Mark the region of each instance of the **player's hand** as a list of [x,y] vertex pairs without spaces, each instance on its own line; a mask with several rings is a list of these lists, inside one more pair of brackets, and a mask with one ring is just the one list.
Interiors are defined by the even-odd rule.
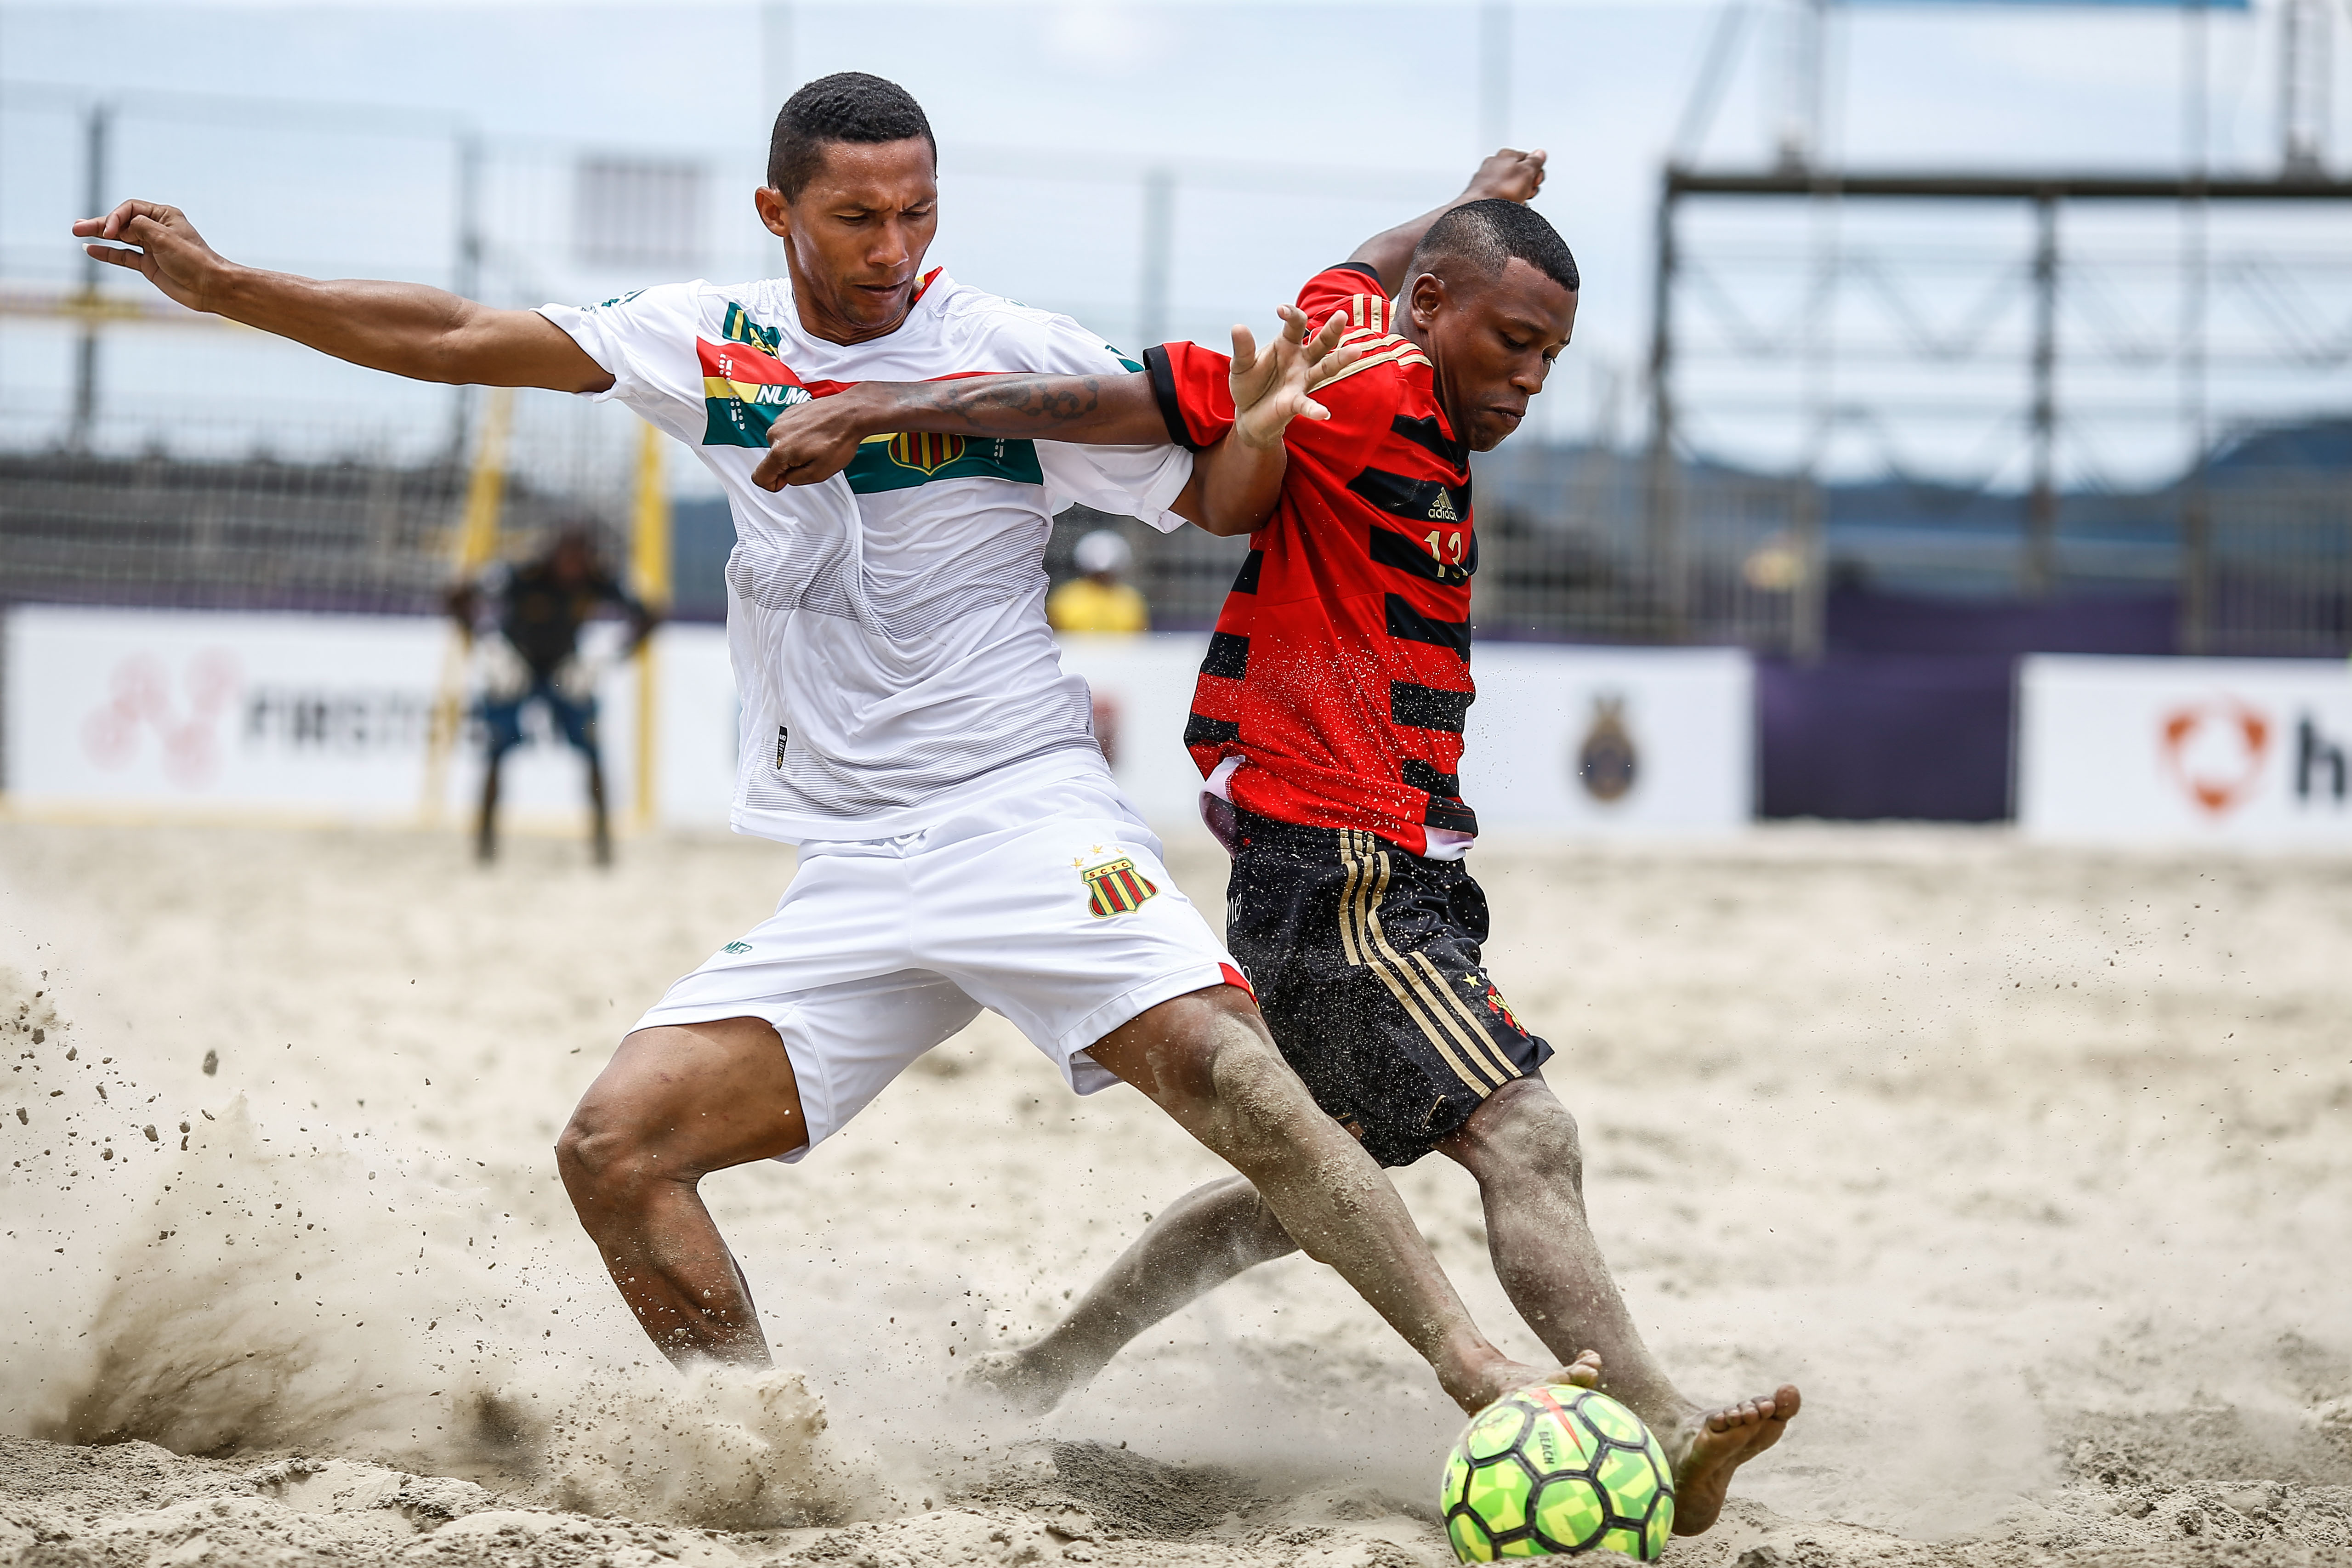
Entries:
[[151,202],[129,199],[103,217],[79,220],[70,226],[74,236],[89,240],[110,240],[139,247],[133,250],[94,242],[84,247],[87,254],[108,264],[138,271],[169,298],[195,310],[210,310],[223,281],[232,270],[231,264],[212,249],[180,209]]
[[1289,422],[1296,417],[1327,421],[1330,414],[1308,394],[1357,363],[1362,349],[1339,346],[1348,321],[1344,313],[1335,312],[1320,330],[1308,335],[1309,319],[1294,305],[1279,307],[1284,330],[1262,354],[1246,325],[1234,325],[1230,384],[1236,409],[1234,434],[1244,444],[1264,450],[1279,445]]
[[753,482],[764,490],[778,491],[789,485],[816,484],[841,472],[855,458],[865,437],[871,434],[866,399],[854,388],[828,396],[813,398],[781,411],[770,426],[769,450],[752,472]]
[[1524,203],[1531,201],[1542,188],[1548,154],[1541,149],[1524,152],[1506,147],[1485,159],[1465,190],[1462,200],[1500,198]]

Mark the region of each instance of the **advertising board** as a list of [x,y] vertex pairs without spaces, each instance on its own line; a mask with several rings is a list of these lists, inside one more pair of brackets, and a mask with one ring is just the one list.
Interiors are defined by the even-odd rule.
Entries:
[[[1488,644],[1475,652],[1477,698],[1467,717],[1462,789],[1485,831],[1587,835],[1719,833],[1743,826],[1754,813],[1753,665],[1739,650],[1615,648]],[[1182,828],[1196,821],[1200,777],[1181,740],[1208,637],[1203,634],[1168,634],[1143,637],[1062,637],[1065,667],[1087,678],[1097,697],[1098,730],[1108,710],[1115,716],[1114,772],[1122,788],[1152,823]]]
[[[446,694],[463,713],[467,668],[452,626],[436,618],[19,606],[5,616],[5,784],[13,809],[52,816],[394,822],[467,816],[480,786],[480,743],[470,718],[435,742],[436,714]],[[584,824],[583,769],[537,704],[524,710],[524,742],[506,762],[501,805],[520,823]],[[611,668],[599,684],[601,742],[610,798],[619,816],[635,799],[635,673],[625,662]],[[599,622],[583,636],[586,651],[610,655],[623,628]]]
[[2175,658],[2037,655],[2021,662],[2017,797],[2020,827],[2033,836],[2058,840],[2242,845],[2352,844],[2352,666],[2341,661]]
[[[436,740],[436,714],[466,713],[476,679],[448,624],[434,618],[22,606],[5,616],[5,793],[13,811],[50,817],[408,823],[468,821],[480,785],[479,729],[469,717]],[[1746,823],[1753,806],[1753,675],[1745,654],[1723,650],[1602,649],[1497,644],[1478,652],[1479,697],[1468,716],[1462,787],[1486,831],[1582,834],[1721,832]],[[1089,681],[1118,780],[1150,821],[1178,832],[1195,826],[1200,777],[1181,740],[1207,639],[1201,634],[1063,638],[1065,666]],[[738,712],[722,627],[677,624],[657,631],[648,663],[655,683],[649,761],[652,817],[666,826],[723,830],[733,784]],[[525,710],[525,742],[506,763],[501,809],[516,826],[570,831],[584,824],[581,764],[536,707]],[[625,828],[638,814],[638,664],[610,662],[599,686],[601,742],[614,820]],[[600,621],[583,631],[583,648],[609,662],[623,628]]]

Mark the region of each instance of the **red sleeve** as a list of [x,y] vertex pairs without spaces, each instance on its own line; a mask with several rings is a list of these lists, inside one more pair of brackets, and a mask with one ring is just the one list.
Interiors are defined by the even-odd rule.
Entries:
[[1143,357],[1151,387],[1172,442],[1196,452],[1215,443],[1230,429],[1235,417],[1230,387],[1230,357],[1184,341],[1147,349]]
[[[1230,429],[1235,417],[1230,387],[1230,357],[1185,341],[1145,350],[1146,371],[1171,441],[1195,452],[1213,444]],[[1375,271],[1366,264],[1350,262],[1328,268],[1309,280],[1297,297],[1297,305],[1309,317],[1309,330],[1319,329],[1336,310],[1349,316],[1349,331],[1367,327],[1376,332],[1388,332],[1388,304]]]
[[1320,329],[1335,311],[1348,315],[1347,331],[1366,328],[1376,333],[1391,332],[1390,302],[1376,269],[1365,263],[1348,262],[1326,269],[1307,281],[1295,302],[1309,319],[1309,331]]

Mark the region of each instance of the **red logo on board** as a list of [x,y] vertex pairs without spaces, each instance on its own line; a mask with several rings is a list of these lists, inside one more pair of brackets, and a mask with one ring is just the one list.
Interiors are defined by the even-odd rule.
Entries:
[[2167,769],[2205,813],[2218,818],[2244,802],[2262,775],[2272,734],[2272,725],[2266,716],[2235,698],[2219,697],[2177,707],[2164,718],[2161,731],[2163,757]]
[[81,736],[85,754],[100,767],[116,771],[129,766],[139,757],[142,734],[152,732],[159,743],[164,774],[182,788],[201,789],[210,784],[219,765],[218,720],[234,705],[244,677],[235,655],[217,647],[197,651],[182,674],[185,708],[173,699],[171,676],[163,661],[151,653],[135,654],[119,663],[111,674],[110,701],[85,717]]

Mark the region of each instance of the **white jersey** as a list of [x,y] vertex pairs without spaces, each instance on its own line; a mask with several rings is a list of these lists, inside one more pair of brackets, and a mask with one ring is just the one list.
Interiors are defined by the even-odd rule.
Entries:
[[907,321],[888,336],[849,346],[810,337],[801,327],[787,279],[659,286],[586,309],[549,304],[541,310],[615,379],[610,396],[695,448],[727,493],[739,540],[728,562],[730,647],[742,713],[734,827],[783,841],[875,838],[916,831],[950,814],[967,784],[1019,788],[1101,768],[1086,682],[1063,671],[1045,615],[1044,552],[1053,512],[1076,501],[1173,530],[1183,521],[1166,510],[1191,476],[1191,455],[1176,446],[1089,447],[929,435],[871,437],[842,477],[772,495],[751,483],[772,421],[795,404],[863,380],[922,381],[977,373],[1121,374],[1134,368],[1069,319],[957,285],[939,268],[926,275]]

